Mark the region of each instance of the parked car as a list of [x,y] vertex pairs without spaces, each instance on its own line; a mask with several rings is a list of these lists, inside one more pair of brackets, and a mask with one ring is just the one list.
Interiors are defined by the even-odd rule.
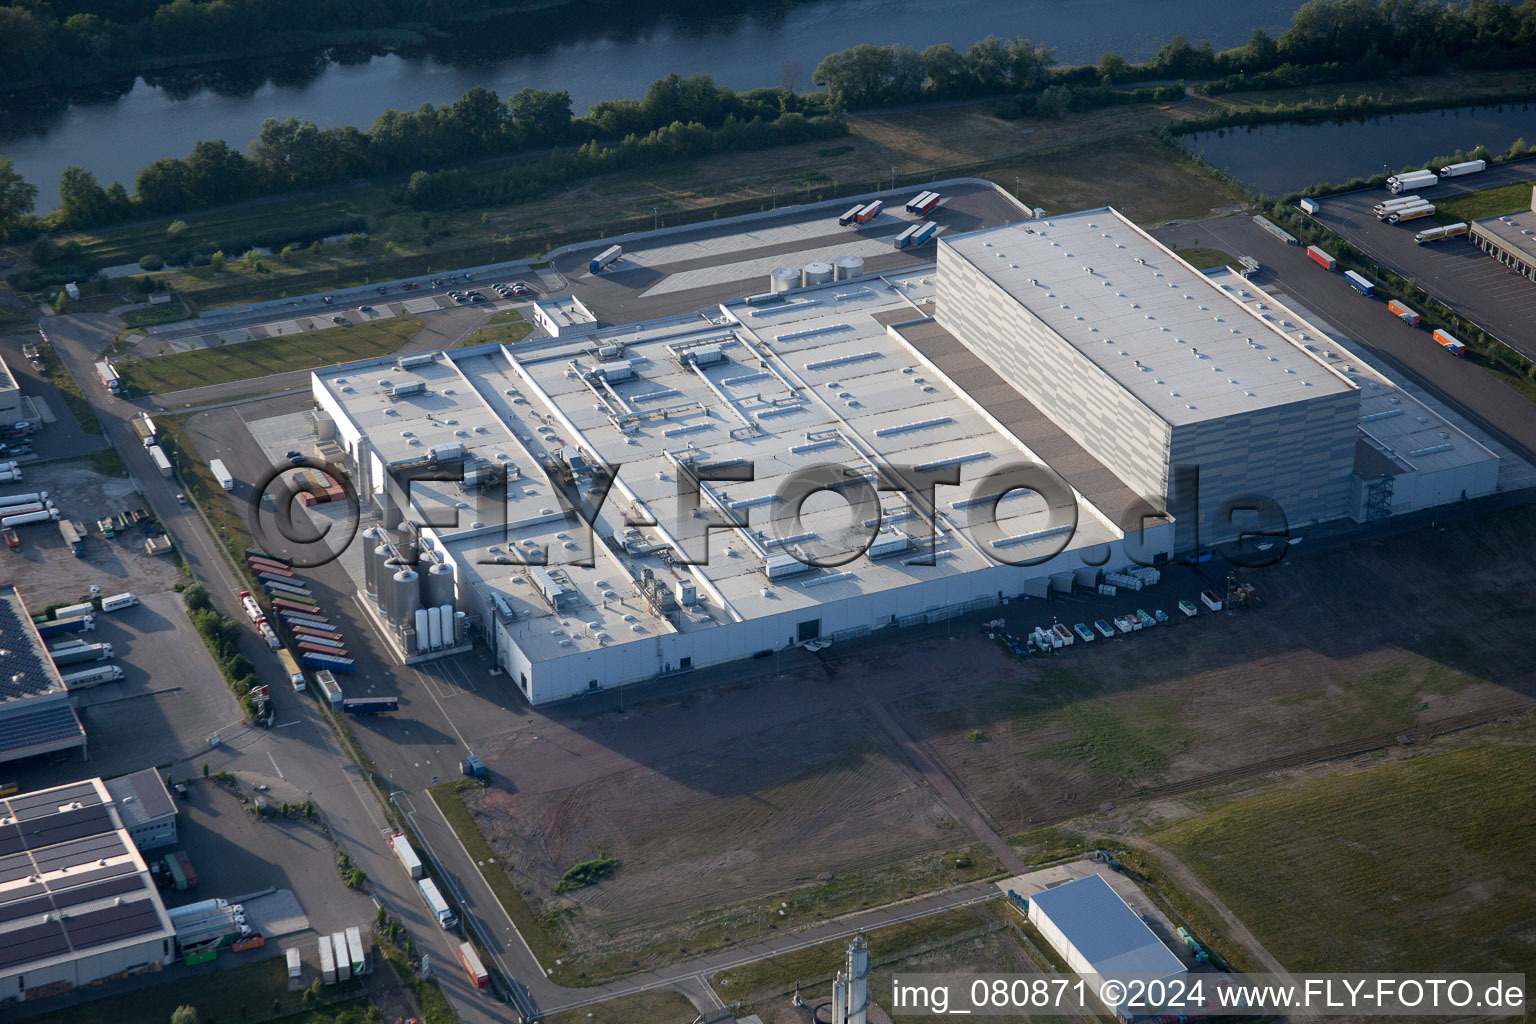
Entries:
[[325,295],[323,298],[323,302],[330,305],[333,301],[333,296],[329,295]]
[[349,325],[349,322],[344,316],[332,316],[332,322],[339,325]]
[[511,290],[514,295],[519,296],[524,296],[533,294],[533,290],[521,282],[516,282],[511,285]]
[[418,289],[419,287],[418,283],[414,282],[407,282],[402,286],[402,290],[407,290]]
[[387,290],[385,286],[379,286],[376,291],[380,294],[385,294]]

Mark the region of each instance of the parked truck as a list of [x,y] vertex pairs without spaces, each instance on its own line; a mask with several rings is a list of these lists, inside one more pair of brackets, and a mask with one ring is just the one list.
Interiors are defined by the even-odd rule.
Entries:
[[1442,329],[1437,329],[1432,332],[1432,338],[1452,355],[1460,357],[1464,355],[1466,346],[1460,341]]
[[256,624],[265,621],[265,613],[249,591],[241,591],[239,595],[242,607],[249,620]]
[[1458,222],[1453,224],[1424,229],[1415,235],[1415,243],[1421,245],[1429,242],[1466,235],[1469,231],[1469,225],[1465,222]]
[[57,668],[69,665],[113,659],[113,648],[111,643],[96,643],[70,647],[60,650],[50,649],[50,656]]
[[1337,259],[1315,245],[1309,245],[1306,250],[1306,256],[1329,272],[1337,270]]
[[1356,272],[1351,270],[1344,273],[1345,278],[1350,285],[1361,294],[1367,296],[1372,296],[1374,293],[1374,285],[1368,280]]
[[279,649],[276,654],[283,671],[287,676],[291,686],[297,693],[306,690],[306,679],[292,653],[285,649]]
[[856,215],[856,219],[859,224],[866,224],[880,214],[883,209],[883,201],[877,200],[868,204]]
[[302,664],[311,668],[328,670],[345,674],[352,674],[355,670],[355,661],[348,657],[339,657],[310,652],[304,652],[301,657]]
[[172,465],[164,451],[157,443],[146,448],[151,458],[162,477],[168,479],[172,477],[173,473]]
[[468,942],[463,942],[458,945],[458,957],[467,974],[477,988],[488,988],[490,984],[490,978],[477,952],[472,944]]
[[848,226],[854,222],[865,205],[861,203],[852,207],[839,217],[838,222],[839,226]]
[[131,419],[130,424],[135,434],[142,446],[147,447],[157,443],[157,433],[155,424],[150,417],[143,413]]
[[101,610],[108,613],[123,610],[138,605],[140,602],[136,595],[131,592],[122,593],[102,598],[101,603]]
[[325,985],[336,984],[337,976],[333,946],[329,935],[323,935],[318,938],[317,947],[319,956],[322,980]]
[[224,491],[231,492],[234,488],[234,479],[225,466],[221,459],[216,458],[209,461],[209,470]]
[[164,863],[173,880],[174,888],[178,891],[184,891],[196,887],[198,883],[198,876],[187,854],[183,851],[178,850],[164,857]]
[[82,615],[41,622],[36,624],[39,635],[45,639],[70,633],[92,631],[95,627],[94,615],[88,613]]
[[1484,171],[1487,166],[1486,160],[1478,159],[1451,164],[1439,169],[1439,178],[1453,178]]
[[354,715],[366,715],[392,712],[398,710],[399,704],[397,697],[389,696],[350,698],[344,699],[341,706],[344,712]]
[[352,973],[356,977],[367,973],[368,959],[361,937],[360,929],[357,925],[345,929],[345,936]]
[[66,519],[60,519],[59,524],[60,535],[75,557],[83,557],[85,552],[84,533],[74,522]]
[[330,669],[321,669],[315,673],[317,684],[329,704],[338,707],[344,698],[341,686]]
[[1393,211],[1387,219],[1389,223],[1395,224],[1414,220],[1433,215],[1437,209],[1433,204],[1425,202],[1418,205],[1406,207]]
[[1379,220],[1386,220],[1390,213],[1398,209],[1427,202],[1422,197],[1416,194],[1411,194],[1385,200],[1376,204],[1373,209]]
[[409,839],[403,834],[397,833],[392,835],[390,841],[395,854],[407,871],[411,879],[418,880],[424,877],[424,871],[423,864],[411,845]]
[[423,878],[417,882],[419,893],[425,904],[443,929],[453,928],[457,923],[457,919],[442,896],[435,882],[429,878]]
[[122,394],[122,384],[119,376],[109,361],[103,360],[95,363],[95,369],[102,384],[110,394],[117,395]]
[[1389,191],[1395,194],[1409,192],[1433,186],[1439,182],[1439,177],[1435,172],[1428,170],[1417,170],[1389,177],[1387,183]]
[[1395,299],[1391,299],[1387,305],[1388,310],[1411,326],[1418,326],[1421,321],[1420,314]]
[[589,266],[590,272],[595,274],[603,270],[623,256],[622,246],[612,245],[590,261]]
[[67,690],[73,691],[121,680],[124,676],[123,668],[113,665],[105,665],[76,672],[60,675]]
[[335,932],[330,936],[335,959],[338,981],[350,980],[353,974],[351,957],[346,937],[344,932]]

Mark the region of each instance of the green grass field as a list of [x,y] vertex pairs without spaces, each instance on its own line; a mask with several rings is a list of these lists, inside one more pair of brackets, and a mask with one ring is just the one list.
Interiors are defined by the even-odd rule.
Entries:
[[544,1024],[689,1024],[697,1018],[698,1012],[685,996],[670,990],[654,990],[616,999],[597,1005],[558,1013],[544,1017]]
[[[225,1022],[278,1020],[285,1024],[343,1024],[350,1021],[360,1022],[366,1018],[366,1003],[355,997],[361,988],[353,982],[324,990],[327,998],[343,997],[340,1001],[318,1009],[305,1009],[299,992],[288,992],[286,965],[281,957],[272,957],[86,1003],[30,1019],[35,1024],[96,1024],[107,1019],[116,1024],[165,1024],[179,1005],[194,1005],[201,1020]],[[219,959],[226,962],[241,955],[223,951]]]
[[93,410],[83,394],[78,383],[67,370],[50,345],[39,344],[39,360],[48,368],[49,376],[69,410],[84,431],[93,434],[103,434],[103,429]]
[[20,311],[13,308],[7,304],[0,303],[0,335],[34,331],[36,326],[32,319]]
[[476,332],[463,341],[460,347],[492,343],[511,345],[521,341],[532,331],[533,326],[525,320],[521,313],[513,308],[496,313],[492,316],[485,327]]
[[1435,201],[1436,209],[1434,219],[1442,224],[1464,221],[1469,223],[1476,220],[1530,209],[1532,200],[1532,186],[1528,181],[1479,191]]
[[1189,247],[1175,250],[1179,256],[1199,271],[1223,266],[1238,266],[1238,261],[1236,257],[1223,251],[1204,247]]
[[1536,887],[1531,886],[1531,865],[1536,862],[1536,747],[1489,743],[1313,781],[1232,803],[1160,830],[1154,837],[1191,866],[1288,969],[1298,971],[1536,971]]
[[422,329],[422,320],[412,316],[403,316],[286,336],[248,341],[153,358],[120,362],[117,367],[127,386],[135,393],[168,393],[191,388],[264,377],[283,372],[377,357],[396,351]]

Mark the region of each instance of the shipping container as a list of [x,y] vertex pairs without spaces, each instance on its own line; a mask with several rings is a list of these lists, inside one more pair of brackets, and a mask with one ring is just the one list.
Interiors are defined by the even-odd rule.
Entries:
[[312,653],[336,657],[347,657],[350,652],[343,646],[335,645],[330,642],[318,643],[308,640],[299,640],[296,644],[301,656],[306,653]]
[[926,200],[913,211],[919,216],[927,216],[939,207],[942,201],[942,196],[937,193],[931,193],[928,199]]
[[862,209],[864,204],[860,203],[852,207],[842,215],[838,219],[839,226],[847,226],[853,223]]
[[911,246],[916,247],[924,244],[934,236],[938,228],[938,224],[934,222],[927,222],[919,227],[919,229],[912,239]]
[[1454,356],[1463,356],[1465,352],[1465,345],[1460,341],[1442,329],[1435,329],[1431,335],[1434,340]]
[[392,835],[390,841],[395,854],[407,871],[411,879],[418,880],[424,876],[424,869],[421,861],[411,845],[409,839],[403,834],[397,833]]
[[930,191],[923,191],[915,196],[905,204],[905,208],[908,213],[916,213],[928,199],[936,194]]
[[1456,163],[1443,167],[1439,171],[1439,178],[1452,178],[1484,171],[1487,166],[1486,160],[1478,159]]
[[316,679],[318,687],[332,706],[338,706],[344,698],[342,688],[331,671],[322,669],[316,672]]
[[307,637],[335,641],[343,640],[343,634],[323,627],[295,624],[289,627],[289,632],[295,637]]
[[1350,285],[1363,295],[1370,296],[1374,294],[1374,285],[1369,281],[1355,271],[1345,271],[1344,276]]
[[304,691],[306,687],[305,677],[292,653],[283,649],[278,651],[276,655],[281,667],[295,691]]
[[348,698],[343,700],[342,709],[345,713],[356,715],[376,714],[397,711],[399,706],[398,697],[386,696],[376,697]]
[[882,212],[883,208],[883,201],[877,200],[868,204],[857,214],[856,219],[859,224],[865,224],[872,220]]
[[906,248],[910,243],[912,238],[918,231],[921,225],[914,224],[906,228],[894,239],[893,244],[895,248]]
[[447,905],[434,881],[429,878],[424,878],[418,881],[418,892],[431,913],[444,929],[453,928],[457,923],[457,919]]
[[1330,272],[1337,269],[1337,261],[1334,257],[1315,245],[1307,246],[1306,254],[1310,259]]
[[173,473],[172,464],[161,447],[157,444],[149,446],[147,450],[161,476],[168,479],[172,477]]
[[1463,236],[1469,233],[1469,225],[1464,222],[1458,222],[1453,224],[1424,229],[1415,235],[1415,242],[1422,245],[1428,242]]
[[479,956],[470,942],[459,943],[458,950],[459,959],[466,972],[477,988],[487,988],[490,984],[490,978]]
[[286,576],[292,576],[292,567],[288,564],[279,560],[259,555],[251,555],[247,557],[247,565],[255,572],[270,570]]
[[300,597],[313,599],[314,595],[310,589],[291,582],[282,582],[275,578],[267,578],[263,576],[260,581],[264,589],[272,596]]
[[136,595],[130,592],[126,592],[101,599],[101,611],[106,612],[114,612],[138,605],[140,602]]
[[298,611],[288,608],[278,608],[277,613],[286,625],[301,624],[326,629],[332,628],[328,618],[320,611],[305,612]]
[[598,273],[620,258],[623,253],[622,246],[614,245],[606,249],[590,261],[589,268],[591,273]]
[[300,660],[306,666],[317,669],[324,669],[345,674],[352,674],[355,670],[355,663],[353,659],[345,657],[335,657],[309,652],[304,652]]
[[[313,649],[321,653],[346,654],[344,640],[294,633],[294,642],[305,649]],[[311,647],[304,647],[304,645],[314,645]]]
[[1420,314],[1395,299],[1388,301],[1388,310],[1411,326],[1419,326],[1421,318]]
[[318,601],[311,597],[305,597],[301,595],[291,595],[293,596],[274,597],[272,601],[274,608],[293,611],[303,614],[317,614],[320,606]]

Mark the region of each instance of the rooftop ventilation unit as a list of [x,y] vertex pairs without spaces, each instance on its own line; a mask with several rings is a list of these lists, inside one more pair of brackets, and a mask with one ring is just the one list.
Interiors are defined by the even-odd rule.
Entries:
[[394,400],[413,395],[425,393],[427,389],[426,382],[420,379],[411,379],[397,383],[387,383],[383,385],[384,394]]

